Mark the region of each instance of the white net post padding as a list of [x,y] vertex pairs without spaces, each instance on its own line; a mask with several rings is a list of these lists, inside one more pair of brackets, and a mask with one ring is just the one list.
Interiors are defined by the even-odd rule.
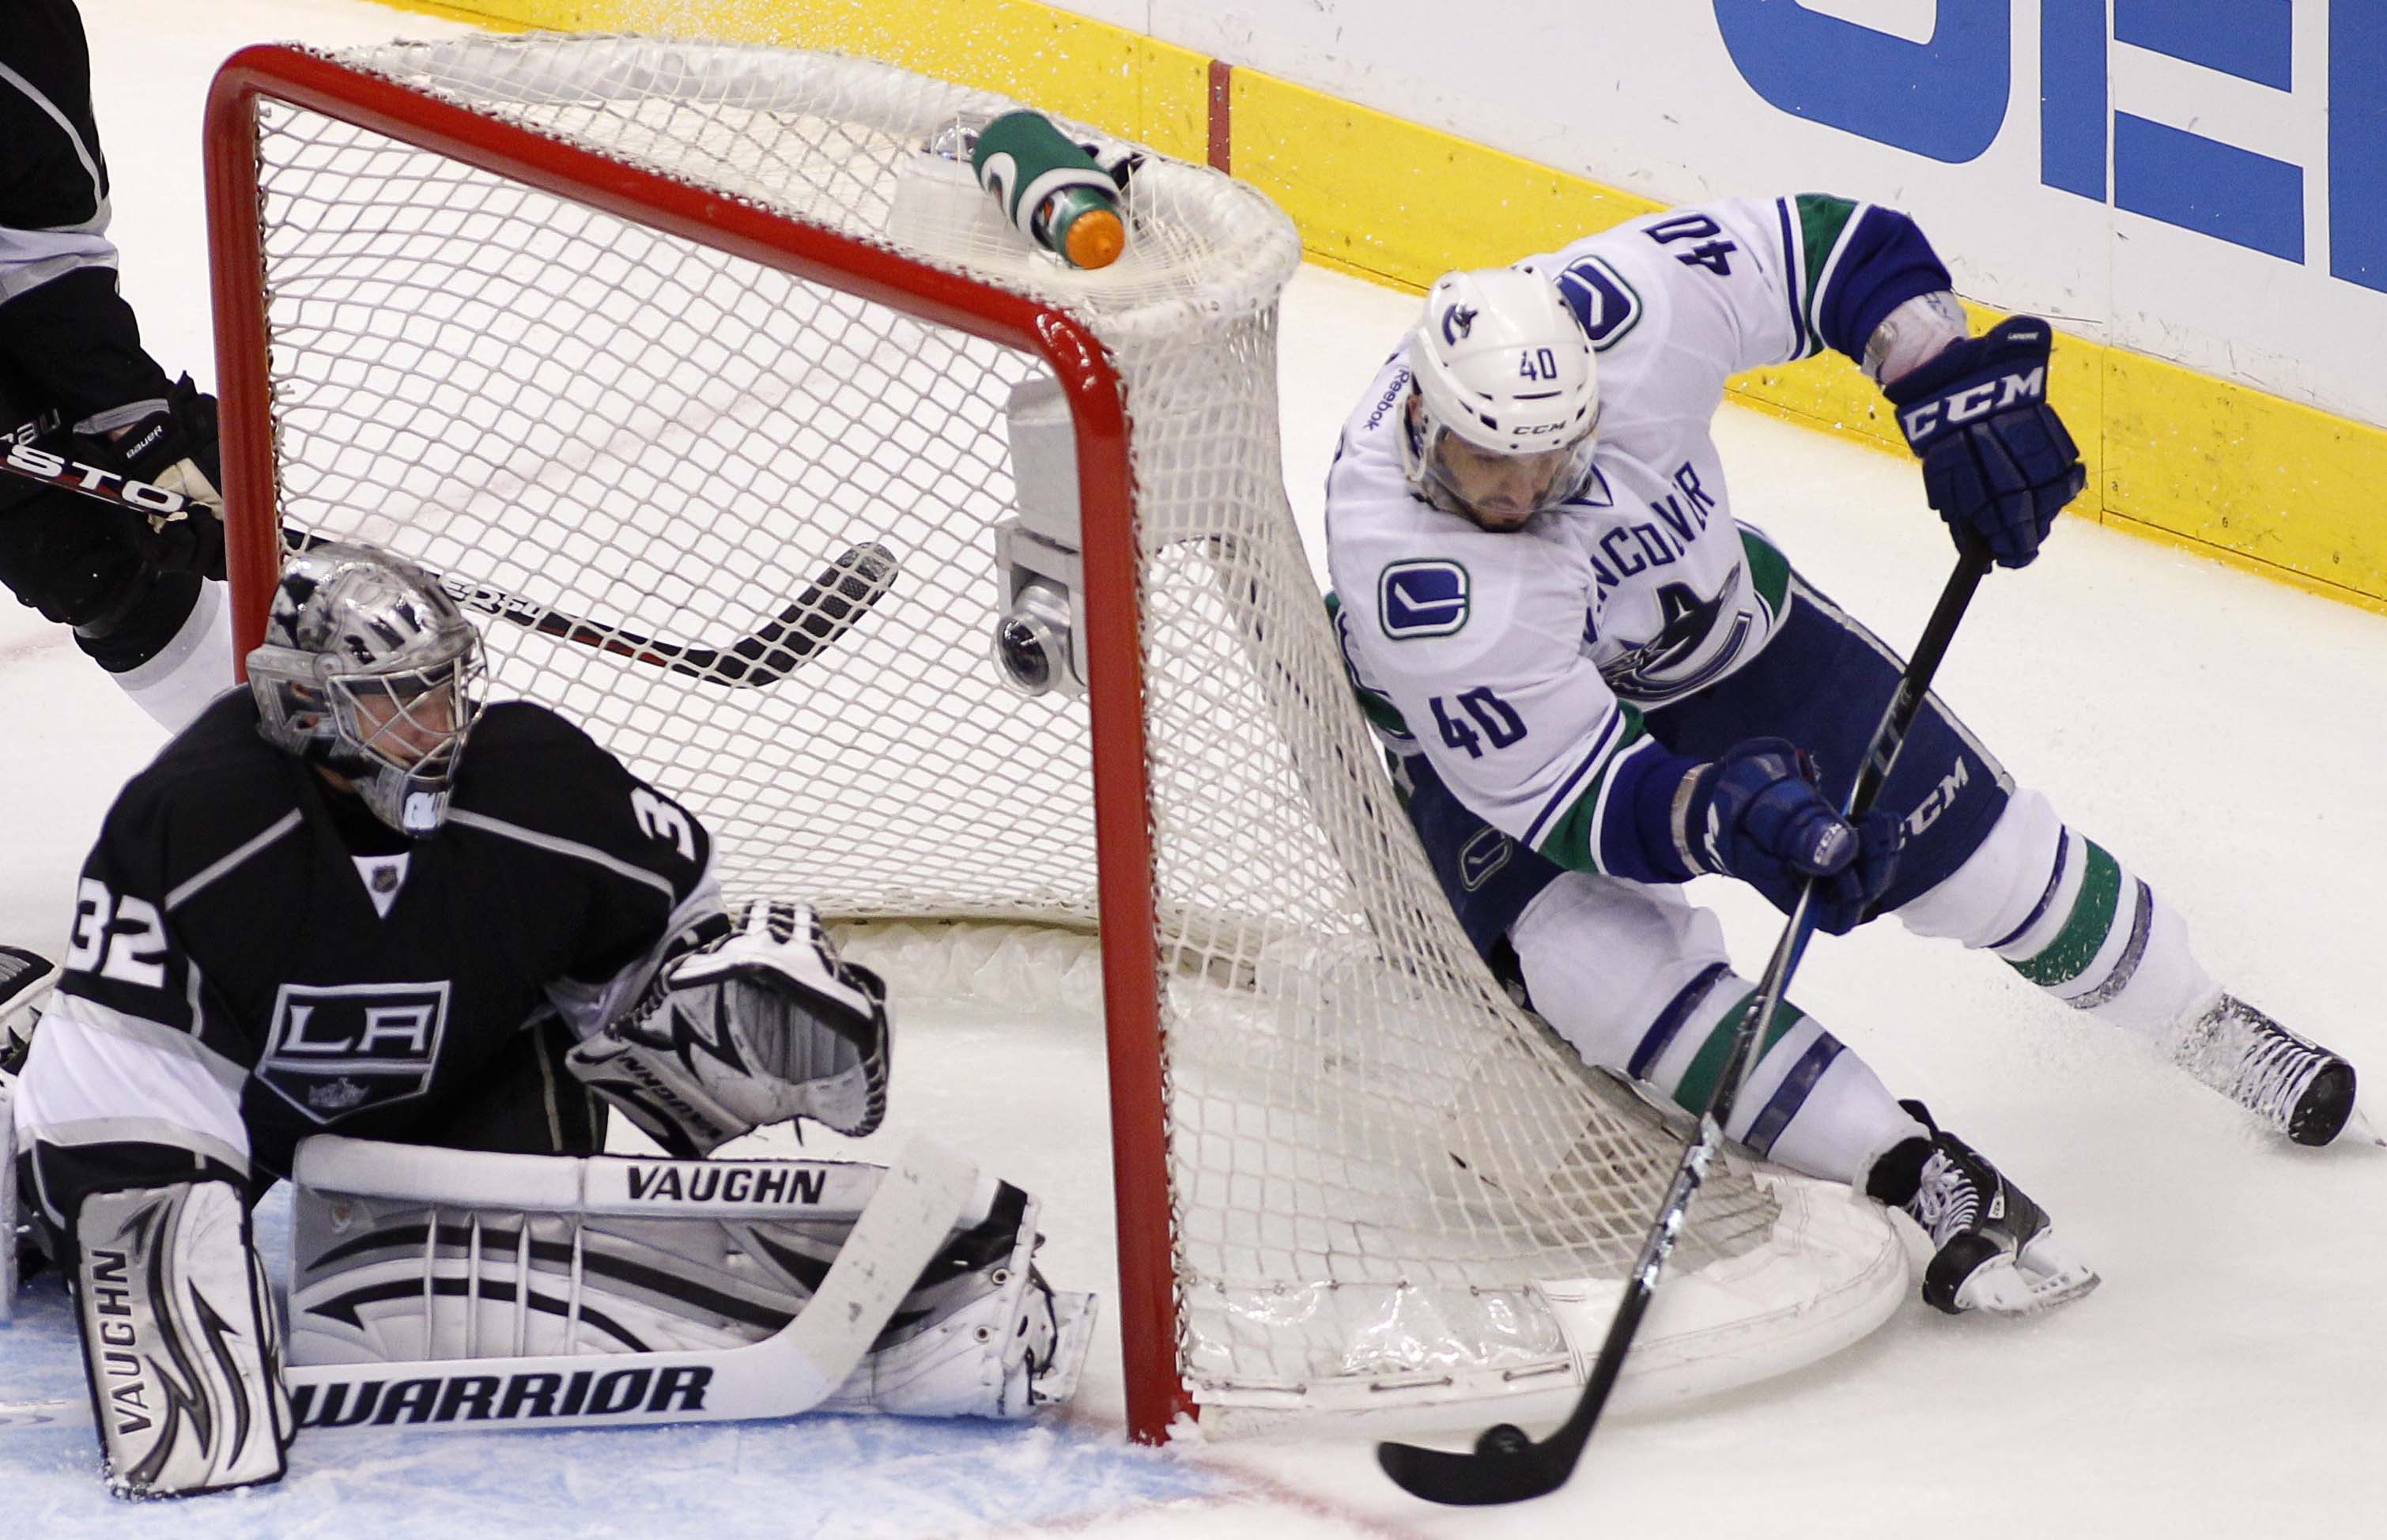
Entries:
[[[800,892],[849,919],[1000,922],[1018,936],[1086,936],[1099,920],[1091,724],[1084,701],[1006,692],[987,655],[999,597],[992,527],[1015,509],[1003,405],[1044,361],[941,322],[953,273],[1043,305],[1100,340],[1128,414],[1156,936],[1108,939],[1157,960],[1178,1373],[1209,1430],[1284,1418],[1482,1421],[1475,1399],[1570,1391],[1672,1167],[1677,1142],[1627,1098],[1600,1085],[1499,992],[1448,915],[1357,713],[1281,486],[1274,369],[1276,297],[1300,259],[1292,227],[1260,195],[1208,170],[1151,157],[1131,183],[1130,252],[1110,270],[1074,272],[987,221],[903,224],[928,137],[957,115],[1006,109],[1003,99],[840,57],[637,39],[529,37],[389,45],[336,56],[337,72],[446,112],[702,189],[724,208],[777,215],[885,251],[891,277],[853,293],[642,221],[613,195],[485,171],[410,140],[409,109],[277,98],[273,58],[324,65],[292,49],[241,55],[256,97],[254,211],[217,198],[219,280],[261,295],[278,517],[292,527],[387,543],[443,573],[630,636],[716,649],[764,625],[841,550],[876,541],[901,569],[879,603],[783,681],[762,688],[503,623],[486,626],[499,688],[555,705],[708,820],[735,892]],[[1734,1169],[1711,1180],[1636,1361],[1649,1392],[1705,1388],[1811,1359],[1871,1328],[1901,1292],[1904,1259],[1879,1216],[1830,1191]],[[1064,943],[1028,972],[1085,980]],[[916,927],[893,985],[928,969]],[[225,230],[253,221],[257,272]]]

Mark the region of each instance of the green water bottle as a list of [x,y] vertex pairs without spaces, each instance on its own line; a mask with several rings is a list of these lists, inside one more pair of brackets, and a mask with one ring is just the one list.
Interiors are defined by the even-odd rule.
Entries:
[[981,186],[997,197],[1006,215],[1024,234],[1079,269],[1105,268],[1119,256],[1127,241],[1117,184],[1085,149],[1064,134],[1044,115],[1024,108],[996,118],[978,132],[970,160]]

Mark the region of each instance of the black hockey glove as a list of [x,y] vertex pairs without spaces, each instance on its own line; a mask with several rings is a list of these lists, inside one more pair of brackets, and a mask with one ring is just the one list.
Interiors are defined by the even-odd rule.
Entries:
[[177,513],[149,516],[148,560],[158,568],[222,581],[226,574],[216,402],[185,374],[170,388],[167,411],[155,413],[116,435],[73,435],[69,451],[74,458],[182,496],[186,506]]
[[1818,881],[1813,911],[1818,929],[1838,936],[1854,928],[1893,880],[1905,834],[1901,821],[1885,810],[1874,810],[1851,826],[1818,792],[1812,759],[1784,738],[1763,738],[1745,740],[1694,772],[1685,784],[1683,826],[1686,845],[1703,870],[1723,873],[1747,882],[1787,914],[1809,878]]
[[1910,446],[1922,461],[1927,501],[1950,525],[1961,547],[1968,535],[1986,543],[2000,565],[2017,569],[2032,561],[2058,512],[2082,490],[2086,475],[2073,439],[2045,397],[2052,329],[2040,318],[2019,316],[2005,320],[1981,337],[1959,340],[1884,387]]

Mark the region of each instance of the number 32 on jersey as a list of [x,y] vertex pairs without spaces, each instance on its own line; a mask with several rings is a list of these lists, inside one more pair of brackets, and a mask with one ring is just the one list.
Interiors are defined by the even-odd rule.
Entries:
[[100,881],[87,877],[81,880],[66,968],[153,989],[164,987],[167,945],[162,916],[152,903],[132,895],[116,896]]

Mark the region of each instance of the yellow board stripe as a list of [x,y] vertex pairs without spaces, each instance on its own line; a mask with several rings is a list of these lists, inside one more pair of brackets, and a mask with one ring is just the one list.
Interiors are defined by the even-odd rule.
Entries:
[[[1657,208],[1660,204],[1249,69],[1222,69],[1194,51],[1027,0],[382,0],[402,8],[505,27],[689,32],[733,40],[843,50],[1015,96],[1190,160],[1227,163],[1286,208],[1320,264],[1420,293],[1445,270],[1505,263]],[[2191,550],[2308,589],[2387,613],[2387,529],[2378,516],[2376,489],[2387,484],[2387,431],[2143,355],[2059,334],[2050,392],[2079,441],[2090,479],[2068,513]],[[1746,405],[1905,454],[1880,395],[1848,360],[1830,355],[1737,378],[1732,388]],[[1223,145],[1213,145],[1213,85],[1222,86],[1227,108]],[[2000,313],[1968,304],[1977,327]]]

